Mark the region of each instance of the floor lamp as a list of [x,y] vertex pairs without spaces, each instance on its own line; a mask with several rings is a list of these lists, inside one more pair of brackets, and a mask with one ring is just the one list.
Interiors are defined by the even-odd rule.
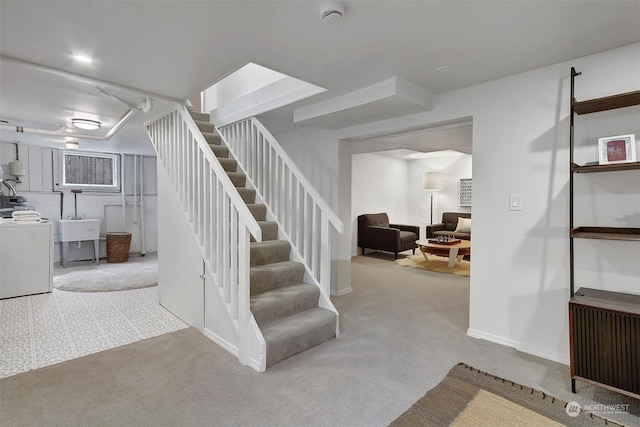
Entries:
[[434,192],[442,190],[442,186],[443,180],[442,174],[438,172],[425,172],[423,179],[423,188],[430,192],[430,206],[431,224],[433,224],[433,202]]

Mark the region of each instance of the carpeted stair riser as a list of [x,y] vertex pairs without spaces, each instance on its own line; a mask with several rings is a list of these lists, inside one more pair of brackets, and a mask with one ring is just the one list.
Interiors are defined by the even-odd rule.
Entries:
[[256,201],[255,200],[256,193],[254,189],[246,188],[239,188],[237,189],[243,201],[247,204],[252,204]]
[[202,133],[205,139],[209,145],[221,145],[222,140],[219,134],[203,132]]
[[201,121],[195,121],[195,123],[200,131],[204,133],[204,132],[209,133],[213,133],[215,129],[215,127],[212,123]]
[[262,327],[273,321],[300,313],[304,311],[313,309],[317,307],[320,294],[319,288],[314,285],[305,283],[297,284],[275,289],[252,296],[250,302],[251,311],[258,325]]
[[231,180],[232,183],[237,187],[245,187],[246,183],[246,176],[244,173],[238,172],[227,172],[227,174]]
[[218,160],[223,167],[223,169],[227,172],[236,172],[237,164],[237,163],[234,159],[224,158],[218,158]]
[[194,121],[198,121],[209,122],[210,118],[210,116],[209,114],[191,111],[189,111],[189,113],[194,120]]
[[292,261],[285,261],[276,263],[250,267],[250,291],[251,295],[255,295],[275,289],[279,287],[283,287],[302,282],[305,272],[304,265],[298,262]]
[[[270,221],[257,221],[262,231],[262,241],[272,240],[276,240],[278,236],[278,227],[276,222]],[[251,242],[256,242],[252,235]]]
[[227,158],[229,154],[229,150],[226,146],[211,144],[209,144],[209,146],[213,152],[216,157],[221,158]]
[[286,261],[289,259],[290,249],[291,248],[289,242],[278,240],[269,240],[271,241],[266,241],[250,243],[250,266],[263,265],[278,262]]
[[337,317],[334,312],[321,308],[316,308],[272,322],[261,328],[266,344],[266,351],[267,357],[266,364],[267,368],[285,359],[331,339],[335,337]]
[[256,221],[264,221],[266,218],[267,208],[266,210],[266,205],[262,204],[253,204],[247,203],[247,207],[248,207],[253,216]]

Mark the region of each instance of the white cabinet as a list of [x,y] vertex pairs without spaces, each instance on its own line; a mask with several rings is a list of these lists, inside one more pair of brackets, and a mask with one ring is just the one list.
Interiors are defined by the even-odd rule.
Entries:
[[48,292],[52,291],[53,269],[53,223],[49,221],[37,222],[25,222],[19,223],[9,219],[0,221],[0,298],[6,298]]

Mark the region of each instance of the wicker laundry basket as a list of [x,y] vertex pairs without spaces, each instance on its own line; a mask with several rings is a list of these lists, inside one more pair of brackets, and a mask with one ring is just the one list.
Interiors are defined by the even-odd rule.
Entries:
[[129,255],[129,251],[132,234],[127,232],[111,232],[106,234],[106,243],[107,263],[116,263],[127,262]]

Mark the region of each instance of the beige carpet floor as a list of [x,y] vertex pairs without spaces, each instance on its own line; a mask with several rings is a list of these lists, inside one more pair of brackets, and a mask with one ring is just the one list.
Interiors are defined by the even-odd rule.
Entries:
[[0,426],[209,426],[386,426],[443,379],[449,370],[460,361],[477,368],[546,392],[564,400],[584,404],[629,403],[629,411],[609,417],[630,426],[640,424],[640,405],[638,401],[580,383],[579,394],[573,395],[569,389],[568,367],[485,341],[467,337],[469,278],[397,266],[391,256],[373,254],[354,258],[352,262],[353,293],[334,299],[341,314],[341,337],[281,362],[261,375],[239,365],[236,359],[193,329],[183,330],[141,342],[0,380]]

